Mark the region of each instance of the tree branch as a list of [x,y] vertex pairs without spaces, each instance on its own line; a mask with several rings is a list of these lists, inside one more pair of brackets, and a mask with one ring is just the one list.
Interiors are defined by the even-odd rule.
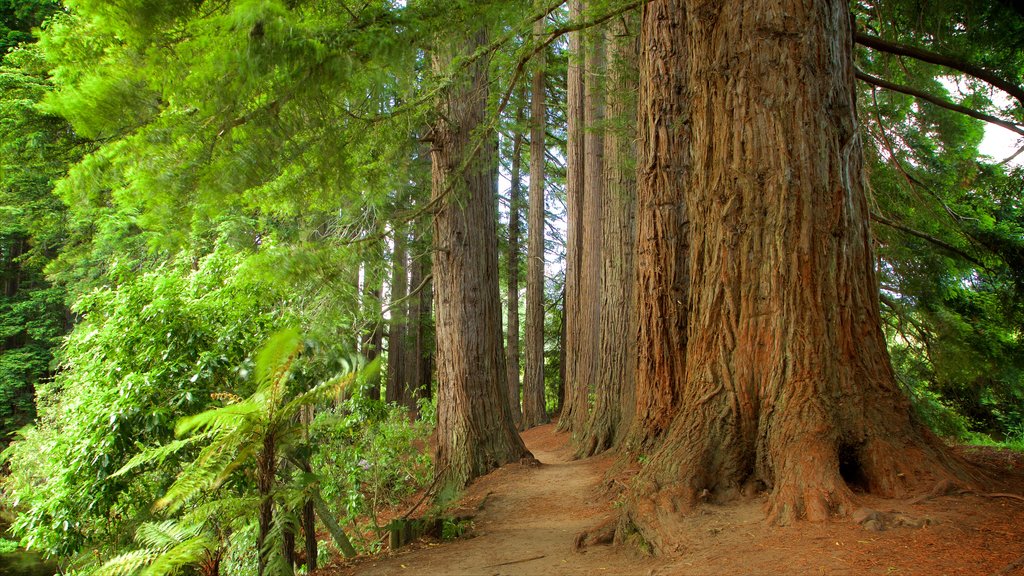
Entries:
[[877,37],[858,32],[855,35],[855,41],[863,46],[891,54],[906,56],[959,71],[984,81],[1002,90],[1017,100],[1020,105],[1024,108],[1024,90],[1018,83],[1012,82],[998,75],[991,71],[966,61],[911,46],[894,43]]
[[918,89],[890,82],[870,75],[856,68],[855,73],[857,78],[869,84],[916,97],[943,108],[963,114],[1003,127],[1024,137],[1024,129],[1018,124],[953,103]]
[[870,217],[872,221],[885,225],[929,242],[945,250],[955,254],[983,269],[988,269],[982,262],[964,251],[935,237],[908,227],[888,219],[875,213],[871,213]]

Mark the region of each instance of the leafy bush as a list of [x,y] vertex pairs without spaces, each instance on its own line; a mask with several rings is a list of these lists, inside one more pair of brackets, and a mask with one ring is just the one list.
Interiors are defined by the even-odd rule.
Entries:
[[21,511],[11,530],[28,546],[69,560],[86,546],[113,551],[129,543],[135,525],[149,520],[150,503],[169,485],[179,464],[189,453],[169,457],[164,464],[126,478],[110,476],[143,448],[172,441],[174,422],[181,416],[198,413],[211,405],[212,392],[248,393],[253,386],[245,371],[247,359],[278,321],[275,288],[239,272],[247,255],[221,247],[192,265],[191,259],[144,273],[123,273],[121,284],[98,289],[81,298],[74,308],[82,319],[64,345],[61,373],[38,393],[38,424],[21,432],[20,439],[5,452],[13,472],[5,482],[5,498]]
[[[337,505],[337,515],[352,525],[362,518],[368,519],[374,530],[380,530],[374,513],[379,507],[397,504],[428,483],[432,473],[431,461],[425,450],[427,437],[432,427],[429,422],[434,413],[427,404],[420,407],[424,420],[413,420],[406,408],[376,400],[358,392],[354,396],[336,407],[317,416],[311,429],[311,443],[317,447],[312,459],[314,469],[337,471],[321,476],[321,486],[325,499]],[[359,543],[362,548],[374,551],[379,548],[378,538],[372,538]]]

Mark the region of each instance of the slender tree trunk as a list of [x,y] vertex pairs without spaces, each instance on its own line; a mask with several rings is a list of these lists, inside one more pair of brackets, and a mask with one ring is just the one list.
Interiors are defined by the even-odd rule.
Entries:
[[[363,262],[363,314],[369,324],[362,338],[362,355],[370,362],[378,358],[382,349],[383,339],[382,300],[381,302],[383,278],[382,268],[383,264],[383,250],[379,246],[372,250],[369,257]],[[369,385],[369,395],[371,399],[380,400],[381,380],[379,375],[373,377]]]
[[595,401],[585,439],[579,450],[580,455],[587,456],[607,450],[622,438],[632,419],[635,401],[636,337],[633,254],[634,248],[635,178],[636,151],[634,146],[636,109],[635,90],[637,78],[637,38],[627,27],[627,20],[621,19],[610,26],[607,33],[606,46],[608,56],[607,115],[609,124],[604,131],[604,189],[601,204],[601,250],[600,297],[601,303],[598,355],[601,367],[595,375]]
[[[434,338],[433,313],[432,306],[433,297],[432,292],[432,280],[427,280],[422,289],[419,296],[420,304],[420,314],[418,323],[416,348],[419,352],[417,359],[417,380],[419,384],[417,391],[417,398],[429,399],[432,397],[433,362],[434,354],[433,346]],[[426,253],[418,264],[425,270],[430,270],[431,266],[430,254]]]
[[[588,396],[585,367],[580,365],[579,361],[586,338],[586,326],[583,320],[582,281],[581,273],[583,246],[583,228],[585,197],[584,158],[584,79],[581,60],[583,55],[580,31],[569,32],[569,60],[567,72],[567,99],[566,190],[567,220],[564,318],[566,329],[564,348],[565,354],[564,398],[558,424],[558,431],[576,432],[585,424]],[[582,8],[582,0],[569,0],[569,16],[572,21],[580,19]]]
[[[487,62],[477,61],[460,70],[440,105],[440,118],[432,129],[433,199],[438,205],[433,228],[438,387],[438,414],[435,470],[440,487],[457,488],[503,464],[531,456],[516,432],[506,398],[506,376],[502,346],[501,310],[497,272],[498,267],[494,188],[491,172],[493,150],[490,135],[478,133],[487,113]],[[467,38],[445,38],[433,55],[433,65],[438,72],[448,71],[456,57],[468,55],[486,42],[486,34],[476,33]]]
[[565,403],[566,389],[565,383],[566,381],[567,349],[566,344],[567,334],[566,311],[566,290],[564,286],[560,296],[561,319],[559,333],[559,361],[558,365],[559,373],[558,387],[556,397],[557,404],[554,412],[560,415]]
[[408,285],[407,238],[404,226],[396,226],[394,231],[390,307],[390,325],[388,341],[388,377],[386,393],[386,402],[404,404],[408,395],[406,388],[407,380],[406,367],[407,341],[406,337],[408,317],[407,308]]
[[294,526],[290,523],[282,527],[282,552],[286,568],[286,574],[294,574],[294,569],[297,562],[296,552],[295,548],[296,544],[296,536]]
[[305,547],[307,574],[317,569],[318,542],[315,529],[315,508],[312,500],[307,500],[303,505],[301,521]]
[[[407,395],[405,401],[407,407],[414,413],[417,409],[417,399],[429,397],[429,392],[431,373],[431,340],[433,335],[431,331],[430,280],[426,275],[430,264],[428,246],[420,236],[413,244],[414,248],[411,258],[409,313],[407,328],[408,353],[406,357]],[[410,292],[417,289],[415,295]]]
[[717,4],[688,0],[654,0],[645,6],[642,31],[638,201],[639,396],[650,401],[637,411],[653,426],[667,426],[664,439],[636,480],[626,510],[628,520],[659,550],[673,547],[674,522],[700,498],[718,502],[767,488],[769,520],[783,523],[799,518],[821,520],[850,511],[856,502],[852,487],[890,498],[941,479],[968,476],[961,464],[945,454],[940,442],[913,419],[910,405],[895,383],[881,330],[855,104],[850,21],[847,2],[827,0],[785,5],[777,0],[730,0]]
[[[526,315],[526,356],[523,386],[523,430],[548,422],[545,403],[544,360],[544,327],[545,217],[545,171],[546,155],[545,132],[547,124],[545,98],[545,52],[541,51],[535,59],[531,90],[528,231]],[[534,26],[534,37],[541,38],[545,34],[546,24],[545,19],[540,19]]]
[[516,130],[513,136],[513,144],[510,175],[510,189],[507,266],[507,289],[508,293],[506,358],[508,397],[509,404],[516,427],[521,426],[522,416],[520,396],[519,323],[520,220],[522,188],[521,167],[523,134],[520,127],[523,122],[523,108],[519,105],[516,115]]
[[[300,521],[305,547],[307,574],[317,569],[318,543],[316,533],[315,506],[312,498],[308,498],[303,504],[300,514]],[[310,462],[311,447],[309,441],[309,428],[313,421],[315,414],[313,405],[307,405],[300,412],[300,421],[303,427],[304,444],[298,454],[298,466],[306,474],[312,476],[312,466]]]
[[273,482],[276,471],[276,444],[274,436],[268,433],[264,438],[262,448],[257,457],[257,464],[256,477],[258,494],[260,499],[258,507],[258,526],[257,541],[258,575],[263,576],[266,570],[268,558],[265,548],[265,544],[273,523],[273,513],[274,505],[272,495]]

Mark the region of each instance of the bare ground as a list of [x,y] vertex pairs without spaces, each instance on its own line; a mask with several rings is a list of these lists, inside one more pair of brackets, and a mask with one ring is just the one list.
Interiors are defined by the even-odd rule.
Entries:
[[[723,506],[705,505],[684,520],[676,539],[680,544],[671,556],[649,557],[634,545],[592,544],[581,549],[576,546],[578,534],[615,521],[615,501],[607,496],[606,476],[615,459],[609,455],[573,461],[566,434],[557,434],[550,425],[524,432],[524,441],[542,465],[511,464],[479,480],[468,489],[456,514],[473,514],[472,527],[465,537],[446,543],[429,538],[392,553],[338,564],[317,572],[321,576],[426,575],[663,575],[860,574],[911,575],[1024,575],[1024,498],[1008,493],[1024,490],[1019,482],[1009,481],[1006,492],[996,496],[957,492],[924,500],[883,500],[862,495],[864,510],[854,519],[780,527],[765,525],[762,499]],[[1024,466],[1021,456],[990,449],[965,449],[965,456],[993,467],[1019,472]]]

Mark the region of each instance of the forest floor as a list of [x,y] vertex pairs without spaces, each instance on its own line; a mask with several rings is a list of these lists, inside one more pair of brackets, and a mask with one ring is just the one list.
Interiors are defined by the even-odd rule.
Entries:
[[[858,523],[851,519],[822,523],[800,522],[793,526],[775,527],[765,524],[762,499],[721,506],[705,505],[687,518],[678,550],[670,556],[651,557],[628,545],[593,545],[577,549],[577,535],[613,521],[617,512],[605,484],[616,458],[606,455],[575,461],[566,434],[559,434],[549,425],[526,431],[522,437],[541,465],[510,464],[478,480],[467,489],[454,515],[472,515],[472,526],[462,537],[445,543],[428,537],[393,552],[347,561],[318,571],[317,576],[450,575],[512,576],[517,575],[769,575],[773,574],[928,575],[1024,575],[1024,497],[1002,494],[955,493],[926,499],[884,500],[862,495],[863,506],[881,513],[878,519]],[[1024,455],[988,448],[959,448],[966,458],[1007,471],[1024,472]],[[1024,486],[1008,486],[1019,494]]]

